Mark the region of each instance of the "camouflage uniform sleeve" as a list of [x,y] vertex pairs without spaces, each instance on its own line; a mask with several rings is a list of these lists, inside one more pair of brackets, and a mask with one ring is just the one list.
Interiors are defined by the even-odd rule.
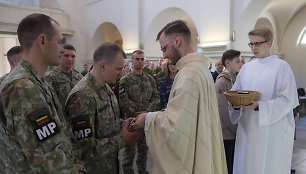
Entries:
[[55,83],[55,80],[54,80],[52,75],[48,74],[44,76],[44,80],[54,89],[56,89],[54,81]]
[[[62,173],[77,173],[77,170],[73,166],[73,162],[71,158],[69,158],[62,148],[65,148],[63,143],[67,138],[59,127],[58,119],[51,115],[51,110],[39,88],[34,82],[28,79],[20,79],[5,86],[1,93],[1,101],[3,102],[4,112],[6,114],[7,122],[7,128],[9,132],[12,132],[19,144],[21,149],[28,161],[34,173],[57,173],[59,170]],[[43,126],[40,130],[39,125]]]
[[80,81],[83,77],[84,76],[80,73],[78,73],[78,80]]
[[[95,141],[93,137],[94,131],[95,120],[94,118],[96,113],[96,109],[95,100],[93,96],[87,94],[86,92],[79,91],[69,95],[66,102],[65,110],[68,121],[71,126],[73,130],[74,139],[72,140],[74,152],[75,156],[77,160],[83,160],[87,158],[92,153],[96,146]],[[80,136],[84,136],[79,138],[78,132],[81,132]]]
[[154,77],[150,77],[151,87],[152,85],[153,91],[152,95],[151,97],[149,106],[147,107],[147,111],[151,112],[154,111],[161,109],[160,108],[160,98],[159,93],[157,89],[155,80],[152,78]]
[[[96,134],[97,134],[96,129],[97,123],[96,123],[97,107],[95,98],[88,92],[79,91],[69,96],[65,107],[66,113],[73,130],[74,136],[73,146],[74,148],[74,153],[77,160],[84,161],[93,160],[95,157],[98,160],[104,156],[106,151],[115,147],[119,146],[119,141],[121,137],[119,133],[116,136],[104,138],[104,139],[97,141]],[[103,159],[107,161],[107,158]]]
[[136,109],[137,108],[133,101],[130,100],[128,93],[128,91],[126,91],[127,87],[127,85],[125,81],[125,79],[121,79],[119,85],[119,102],[120,110],[121,108],[125,116],[126,117],[135,117],[137,116],[136,113],[137,112]]

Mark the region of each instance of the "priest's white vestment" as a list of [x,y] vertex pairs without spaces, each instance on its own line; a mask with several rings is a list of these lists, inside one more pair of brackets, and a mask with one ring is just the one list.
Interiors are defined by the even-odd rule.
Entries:
[[210,60],[203,55],[192,53],[181,58],[177,63],[179,71],[174,80],[173,85],[171,90],[167,107],[165,111],[149,113],[152,115],[146,117],[147,143],[153,158],[153,165],[152,174],[226,174],[227,172],[220,120],[218,110],[214,85],[212,77],[208,67]]

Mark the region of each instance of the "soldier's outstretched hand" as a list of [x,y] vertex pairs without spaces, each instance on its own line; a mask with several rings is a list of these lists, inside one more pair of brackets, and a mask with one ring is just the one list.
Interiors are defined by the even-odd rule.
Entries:
[[139,131],[134,130],[130,127],[130,123],[133,119],[134,118],[130,118],[126,120],[125,120],[122,126],[121,132],[121,136],[122,136],[125,142],[125,144],[129,145],[130,144],[134,144],[142,134],[143,131],[137,130]]

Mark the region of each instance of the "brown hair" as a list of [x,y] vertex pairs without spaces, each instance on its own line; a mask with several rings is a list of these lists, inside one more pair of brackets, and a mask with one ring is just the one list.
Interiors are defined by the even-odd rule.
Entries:
[[63,48],[68,50],[72,50],[76,52],[76,50],[74,46],[70,44],[63,44]]
[[165,72],[165,80],[168,84],[170,81],[170,75],[171,73],[169,67],[170,63],[169,59],[165,58],[167,59],[163,60],[167,62],[167,68]]
[[222,59],[222,63],[224,66],[225,68],[226,66],[225,61],[228,60],[232,60],[236,57],[239,57],[241,53],[241,52],[236,50],[230,49],[232,50],[228,50],[223,53]]
[[94,63],[98,63],[99,61],[104,60],[108,63],[112,63],[114,59],[117,55],[117,54],[121,54],[124,58],[126,58],[126,54],[124,52],[119,46],[115,44],[110,42],[105,42],[107,43],[104,43],[95,50],[93,57]]
[[56,29],[52,26],[52,22],[54,22],[58,25],[59,25],[57,22],[48,16],[43,14],[34,13],[34,14],[29,15],[23,19],[21,21],[18,26],[17,33],[18,33],[18,37],[20,44],[23,49],[27,49],[31,47],[33,43],[33,42],[37,37],[37,36],[41,34],[45,34],[48,40],[51,40],[54,35],[56,34]]
[[132,59],[133,59],[133,55],[136,54],[143,54],[145,53],[141,50],[137,50],[133,51],[132,55]]
[[260,28],[257,28],[253,30],[251,30],[248,34],[248,36],[261,36],[267,41],[273,41],[273,35],[272,31],[268,28],[264,27]]
[[164,32],[165,36],[176,35],[177,35],[181,36],[186,43],[189,44],[191,43],[191,32],[189,28],[185,22],[181,20],[176,20],[172,22],[167,24],[158,34],[156,40],[157,42],[159,39],[161,34]]
[[22,47],[20,46],[15,46],[11,48],[7,53],[7,59],[9,60],[17,58],[16,56],[22,52]]

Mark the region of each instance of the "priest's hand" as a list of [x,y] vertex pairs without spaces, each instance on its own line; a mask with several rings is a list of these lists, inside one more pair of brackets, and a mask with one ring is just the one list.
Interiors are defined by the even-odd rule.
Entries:
[[129,145],[130,144],[134,144],[142,134],[142,131],[138,130],[137,132],[137,130],[133,130],[130,126],[130,124],[133,119],[134,118],[130,118],[126,120],[125,120],[123,124],[122,123],[121,135],[125,142],[125,144]]
[[248,105],[240,105],[241,108],[250,109],[254,109],[258,107],[258,101],[251,100],[250,102],[252,102]]
[[147,113],[144,113],[137,116],[137,117],[132,120],[136,123],[133,124],[133,129],[137,130],[142,129],[143,129],[145,125],[145,121]]

